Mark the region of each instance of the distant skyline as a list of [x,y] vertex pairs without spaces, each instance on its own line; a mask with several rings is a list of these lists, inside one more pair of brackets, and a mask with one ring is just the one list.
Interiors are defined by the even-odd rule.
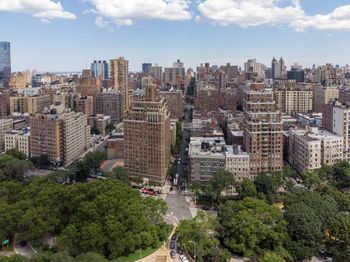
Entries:
[[114,0],[63,0],[59,2],[51,0],[0,0],[0,22],[3,26],[0,35],[0,41],[11,41],[12,71],[21,71],[29,68],[41,71],[80,71],[84,68],[89,68],[92,60],[108,60],[122,55],[130,61],[130,71],[140,71],[142,62],[157,63],[164,67],[170,67],[175,60],[181,59],[187,67],[195,68],[198,64],[207,62],[219,65],[229,63],[242,66],[247,59],[255,58],[269,67],[272,57],[283,57],[289,67],[296,62],[306,67],[328,63],[347,65],[350,59],[348,44],[350,40],[350,5],[348,0],[321,0],[295,0],[130,0],[126,1]]

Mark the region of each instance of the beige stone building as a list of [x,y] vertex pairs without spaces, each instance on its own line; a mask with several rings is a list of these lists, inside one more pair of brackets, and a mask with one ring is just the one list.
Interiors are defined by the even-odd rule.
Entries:
[[287,114],[296,113],[307,113],[312,111],[313,105],[313,92],[311,89],[295,88],[278,88],[273,91],[274,95],[274,99],[276,103],[277,108],[282,112]]
[[252,175],[256,176],[261,173],[265,173],[281,171],[283,167],[283,124],[280,111],[277,109],[275,100],[273,98],[273,91],[265,88],[264,84],[253,84],[244,90],[243,110],[244,116],[244,130],[243,135],[244,139],[243,143],[245,151],[249,153],[250,157],[250,167]]
[[93,115],[94,113],[94,104],[93,97],[91,96],[80,96],[75,99],[75,106],[74,111],[78,112],[82,112],[88,116],[88,117]]
[[21,152],[25,154],[28,157],[30,157],[30,132],[22,130],[21,131],[15,130],[13,130],[5,134],[5,151],[9,150],[10,149],[16,149]]
[[87,117],[85,114],[73,112],[69,109],[65,109],[63,105],[55,107],[53,105],[48,112],[32,115],[30,118],[30,127],[31,133],[30,146],[31,156],[47,155],[51,161],[60,164],[69,165],[80,158],[90,145],[90,126],[87,125]]
[[309,127],[309,129],[303,130],[288,130],[288,161],[299,173],[303,173],[318,169],[325,165],[333,165],[343,159],[343,137],[336,135],[324,130],[320,130],[316,127]]
[[4,152],[5,150],[5,134],[13,129],[13,120],[11,119],[0,119],[0,152]]
[[160,92],[161,97],[163,97],[166,99],[168,106],[169,111],[170,113],[170,117],[173,119],[178,119],[183,117],[184,105],[183,95],[181,90],[172,90],[168,91]]
[[314,94],[313,111],[318,112],[323,112],[324,110],[325,105],[338,99],[339,97],[339,88],[336,86],[329,86],[325,87],[323,86],[319,86],[315,88],[314,89]]
[[23,113],[27,113],[32,114],[36,113],[41,112],[43,111],[45,107],[49,107],[51,104],[50,96],[48,95],[40,95],[36,96],[24,96],[10,97],[10,113],[16,112]]
[[123,115],[124,115],[128,109],[129,109],[132,98],[132,91],[129,87],[128,78],[128,62],[130,62],[123,57],[120,57],[116,59],[112,59],[110,62],[111,66],[111,71],[112,87],[113,87],[115,91],[121,91],[123,94],[123,105],[122,103]]
[[14,91],[18,91],[18,90],[26,88],[26,83],[27,85],[26,79],[24,74],[20,72],[16,73],[14,73],[11,75],[9,84],[11,89]]
[[255,178],[252,174],[251,176],[250,167],[250,157],[248,153],[244,152],[241,148],[241,146],[239,146],[233,145],[235,146],[226,146],[227,150],[225,154],[226,158],[225,165],[225,170],[226,170],[233,174],[234,177],[236,181],[248,180],[254,180]]
[[101,135],[104,136],[106,135],[106,129],[107,125],[111,123],[111,117],[106,115],[100,114],[97,115],[88,117],[88,125],[92,128],[94,127],[98,129],[99,130]]
[[131,177],[139,177],[148,179],[149,183],[159,185],[164,185],[167,176],[167,172],[170,161],[170,116],[166,102],[164,98],[160,98],[158,89],[153,85],[146,87],[146,94],[142,101],[133,101],[130,111],[124,121],[124,142],[125,166]]

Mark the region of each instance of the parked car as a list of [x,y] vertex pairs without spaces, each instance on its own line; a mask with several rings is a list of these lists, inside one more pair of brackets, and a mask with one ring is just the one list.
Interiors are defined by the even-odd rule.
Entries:
[[202,209],[202,210],[209,211],[210,209],[211,208],[207,206],[203,206]]
[[171,237],[171,240],[175,241],[177,239],[177,235],[175,234],[174,233]]
[[189,261],[185,255],[181,255],[180,257],[180,261],[183,262],[189,262]]
[[171,241],[170,244],[170,249],[175,249],[176,244],[175,241]]
[[173,250],[171,250],[170,252],[170,256],[173,260],[176,256],[176,252]]

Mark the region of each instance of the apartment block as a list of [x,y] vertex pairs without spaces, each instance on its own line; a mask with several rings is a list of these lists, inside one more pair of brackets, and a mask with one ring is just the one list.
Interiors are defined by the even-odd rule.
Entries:
[[74,111],[78,112],[82,112],[88,116],[92,116],[94,113],[94,104],[93,97],[91,96],[80,96],[75,99],[75,102]]
[[113,123],[117,123],[121,122],[123,113],[123,103],[124,99],[123,96],[123,92],[117,91],[107,91],[102,93],[96,97],[96,113],[98,114],[102,114],[110,116]]
[[232,146],[226,146],[226,150],[225,154],[226,158],[225,163],[225,170],[228,171],[233,174],[234,177],[236,181],[248,180],[254,180],[255,178],[252,174],[251,176],[250,167],[250,157],[248,153],[243,151],[240,145],[234,145]]
[[274,99],[276,103],[277,108],[282,112],[286,114],[299,113],[307,113],[312,111],[313,105],[313,92],[311,89],[295,88],[279,88],[274,90]]
[[320,130],[316,127],[310,127],[305,130],[288,130],[288,161],[299,173],[303,173],[318,169],[325,165],[333,165],[337,162],[343,159],[343,137],[336,135],[324,130]]
[[190,180],[204,183],[209,181],[214,175],[217,171],[225,169],[226,155],[225,157],[226,145],[224,138],[220,137],[191,137],[189,145],[189,162]]
[[174,91],[176,90],[172,90],[168,91],[160,92],[160,96],[165,98],[167,102],[169,113],[170,111],[170,115],[171,119],[178,119],[183,117],[184,103],[182,91],[180,90]]
[[280,111],[277,109],[275,100],[273,98],[273,91],[266,88],[264,84],[257,83],[252,85],[244,90],[243,110],[244,116],[244,150],[250,154],[250,165],[251,173],[255,176],[262,173],[281,171],[283,167],[283,138],[282,134],[283,123],[281,119]]
[[128,78],[128,63],[130,62],[123,57],[120,57],[116,59],[112,59],[110,62],[111,68],[111,72],[112,86],[115,91],[120,91],[123,95],[122,114],[124,115],[129,108],[131,100],[132,92],[129,87]]
[[318,112],[323,112],[324,108],[325,105],[338,99],[339,97],[339,90],[337,86],[317,86],[314,90],[314,94],[313,111]]
[[14,91],[18,91],[18,90],[26,88],[26,83],[27,85],[26,79],[24,74],[20,72],[16,73],[14,73],[11,75],[9,84],[11,89]]
[[5,134],[5,151],[9,150],[10,149],[16,149],[24,154],[28,157],[30,157],[30,133],[28,130],[24,129],[25,130],[12,130]]
[[30,118],[30,127],[31,133],[30,146],[31,156],[47,155],[52,162],[59,164],[69,165],[80,158],[90,145],[90,127],[87,123],[87,116],[82,113],[78,113],[74,112],[69,109],[65,109],[63,105],[58,106],[51,106],[50,110],[44,113],[32,115]]
[[206,87],[199,88],[197,91],[197,97],[196,97],[194,106],[196,111],[203,116],[207,116],[209,112],[216,111],[219,109],[219,89],[218,89],[214,86],[204,86]]
[[146,94],[141,100],[132,102],[130,111],[124,121],[124,144],[125,166],[131,178],[138,177],[148,180],[150,184],[160,185],[164,185],[166,180],[168,167],[170,162],[171,144],[170,135],[170,115],[165,98],[161,98],[155,85],[151,85],[146,88]]
[[10,97],[10,113],[16,112],[23,113],[27,113],[31,114],[41,112],[43,111],[45,107],[49,107],[51,104],[50,96],[48,95],[38,95],[36,96],[24,96]]
[[103,115],[104,114],[99,114],[97,115],[96,115],[88,117],[88,125],[92,128],[96,128],[101,132],[99,133],[103,136],[107,135],[106,130],[107,125],[111,123],[111,116]]
[[13,126],[13,120],[11,119],[0,119],[0,152],[4,152],[5,150],[5,134],[10,131],[12,130]]
[[324,128],[329,131],[339,135],[343,137],[343,143],[344,159],[350,163],[350,106],[342,104],[338,102],[333,103],[329,103],[326,107],[324,118]]

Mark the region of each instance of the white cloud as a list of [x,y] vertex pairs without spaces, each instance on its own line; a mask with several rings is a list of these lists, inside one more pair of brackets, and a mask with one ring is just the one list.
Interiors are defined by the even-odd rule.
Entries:
[[114,23],[120,25],[132,25],[136,19],[151,19],[174,20],[186,20],[191,19],[192,16],[189,10],[189,0],[86,0],[94,6],[96,13],[100,16],[99,20],[109,23]]
[[53,19],[76,19],[75,13],[68,12],[64,10],[60,2],[57,2],[49,0],[0,0],[0,11],[5,11],[23,13],[28,14],[41,19],[42,21],[47,22]]
[[[216,23],[223,25],[235,24],[243,27],[247,27],[265,25],[276,25],[274,26],[287,25],[292,27],[299,31],[303,31],[308,28],[312,28],[320,30],[350,30],[350,5],[342,6],[335,9],[331,13],[324,15],[319,14],[310,16],[301,8],[299,0],[290,0],[286,1],[276,0],[205,0],[198,5],[198,9],[202,15],[204,17]],[[283,1],[284,5],[280,5]],[[287,5],[284,3],[289,2]]]

